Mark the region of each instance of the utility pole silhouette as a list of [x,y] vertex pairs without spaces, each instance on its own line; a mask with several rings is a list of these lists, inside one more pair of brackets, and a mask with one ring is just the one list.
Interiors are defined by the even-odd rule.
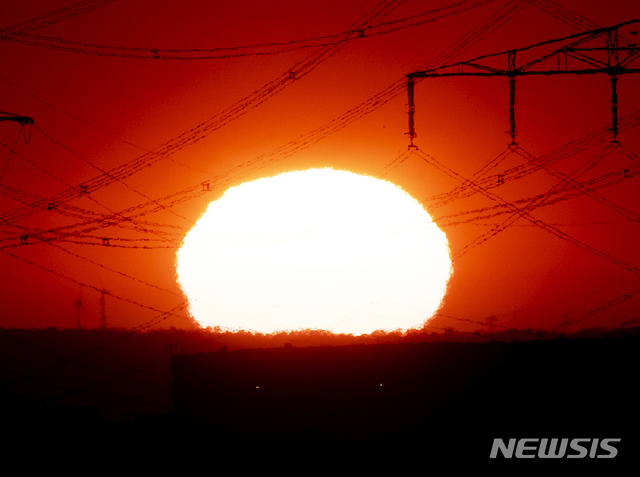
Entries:
[[82,329],[81,320],[81,313],[83,305],[82,299],[78,299],[75,303],[76,316],[77,322],[77,327],[78,329]]
[[495,315],[491,314],[492,315],[489,315],[487,319],[487,323],[491,332],[494,328],[494,323],[496,318]]
[[106,290],[102,289],[100,298],[101,318],[101,329],[106,329],[106,309],[105,311],[106,299],[105,301]]

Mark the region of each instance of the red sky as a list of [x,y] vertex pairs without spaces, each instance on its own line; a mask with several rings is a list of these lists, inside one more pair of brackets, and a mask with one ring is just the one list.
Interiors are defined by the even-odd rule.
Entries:
[[[108,325],[133,329],[192,326],[175,278],[175,254],[182,238],[211,201],[241,182],[290,170],[328,166],[381,177],[398,184],[423,203],[450,240],[455,272],[434,329],[485,330],[489,315],[498,326],[548,328],[577,321],[568,331],[585,326],[617,326],[640,316],[638,248],[640,204],[633,172],[640,158],[637,123],[628,118],[639,110],[638,75],[619,76],[620,146],[579,176],[582,181],[601,180],[628,169],[632,176],[589,194],[574,187],[551,197],[568,198],[531,211],[536,225],[521,218],[495,236],[482,235],[509,217],[509,205],[547,192],[560,181],[544,170],[524,175],[527,153],[538,160],[569,144],[571,152],[553,164],[557,170],[569,175],[591,161],[611,143],[611,136],[603,133],[582,147],[581,139],[611,127],[610,81],[607,75],[524,77],[517,79],[517,140],[522,154],[510,153],[485,176],[508,178],[500,187],[482,182],[503,206],[483,212],[497,203],[479,192],[469,197],[451,195],[461,183],[413,153],[397,166],[395,159],[408,151],[405,75],[430,64],[449,64],[574,34],[596,25],[604,27],[640,18],[640,3],[633,1],[532,0],[528,1],[286,1],[85,1],[72,4],[68,1],[3,1],[1,7],[0,111],[33,118],[33,126],[0,121],[0,327],[75,327],[75,301],[82,299],[84,327],[100,326],[100,290],[105,290]],[[509,148],[508,84],[505,78],[429,78],[416,84],[416,144],[421,152],[468,180]],[[450,48],[465,37],[473,40],[453,52]],[[503,18],[480,33],[478,27]],[[629,26],[620,35],[634,39]]]

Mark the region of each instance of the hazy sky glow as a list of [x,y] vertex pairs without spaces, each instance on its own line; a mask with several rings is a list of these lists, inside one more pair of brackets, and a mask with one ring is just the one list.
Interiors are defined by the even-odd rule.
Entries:
[[[572,42],[567,37],[640,19],[640,2],[633,0],[413,0],[205,1],[5,0],[0,3],[2,63],[0,71],[0,210],[0,327],[58,327],[100,327],[104,297],[107,325],[129,329],[198,328],[191,315],[200,304],[220,317],[235,314],[243,325],[256,328],[257,315],[286,328],[306,325],[279,321],[279,313],[311,300],[320,311],[329,297],[336,308],[328,325],[355,322],[357,316],[397,317],[399,308],[424,320],[438,304],[404,304],[396,309],[397,293],[415,294],[397,278],[384,292],[358,290],[357,304],[346,304],[339,295],[355,293],[355,283],[373,282],[369,268],[388,266],[371,251],[370,234],[355,231],[354,211],[343,221],[345,245],[312,253],[319,263],[305,263],[309,248],[336,240],[332,215],[312,224],[299,220],[310,207],[284,202],[303,229],[288,230],[289,221],[258,214],[256,207],[281,208],[257,201],[248,210],[256,215],[226,231],[227,255],[211,257],[220,265],[233,255],[236,261],[227,276],[244,283],[233,292],[213,281],[204,297],[187,303],[176,278],[176,255],[187,235],[209,206],[230,189],[287,172],[330,168],[389,181],[417,200],[447,237],[455,273],[448,282],[446,296],[426,332],[528,329],[574,332],[588,327],[625,326],[640,317],[640,274],[638,168],[640,160],[640,73],[617,75],[618,146],[612,145],[612,78],[607,74],[517,76],[514,93],[515,147],[510,147],[510,86],[505,77],[444,77],[420,79],[415,86],[415,147],[409,150],[407,74],[425,70],[469,73],[471,62],[490,69],[508,69],[507,51],[516,51],[515,68],[578,69],[582,53],[553,51]],[[274,277],[276,259],[290,270],[344,265],[312,300],[316,282],[297,280],[295,292],[268,291],[285,300],[258,310],[245,308],[268,290],[256,284],[265,277]],[[639,28],[635,22],[619,28],[617,56],[630,71],[640,60],[628,57]],[[410,246],[375,221],[362,226],[371,228],[385,251]],[[606,37],[579,44],[606,65]],[[237,300],[221,306],[220,294]],[[373,313],[372,300],[386,311]],[[250,249],[267,235],[273,240]],[[32,118],[34,123],[16,121],[17,116]],[[289,233],[303,238],[294,246]],[[322,191],[324,203],[333,197]]]
[[343,171],[313,169],[285,174],[244,184],[231,189],[220,199],[212,203],[193,229],[188,233],[178,254],[177,270],[180,282],[190,301],[190,311],[201,325],[233,330],[244,329],[265,332],[311,328],[358,335],[378,330],[392,330],[419,327],[437,310],[445,292],[451,268],[447,239],[419,203],[397,187],[388,182]]

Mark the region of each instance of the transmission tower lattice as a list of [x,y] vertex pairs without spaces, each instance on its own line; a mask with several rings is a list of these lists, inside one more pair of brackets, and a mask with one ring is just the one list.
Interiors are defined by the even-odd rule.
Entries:
[[[509,115],[510,127],[508,133],[511,138],[510,148],[518,147],[517,138],[515,109],[516,101],[516,80],[517,76],[540,75],[582,75],[609,74],[611,86],[611,119],[612,144],[618,145],[618,95],[617,90],[618,76],[631,73],[640,73],[640,69],[632,67],[632,63],[640,56],[640,46],[623,38],[619,34],[620,29],[640,22],[640,20],[633,20],[610,27],[598,29],[509,51],[478,57],[474,59],[424,71],[416,71],[406,75],[407,80],[409,127],[410,148],[415,148],[413,141],[416,137],[414,118],[415,110],[415,96],[414,91],[416,80],[425,78],[474,76],[479,77],[493,77],[500,76],[509,78]],[[517,53],[531,53],[544,47],[560,43],[568,43],[552,51],[537,55],[519,67],[516,62]],[[631,30],[628,34],[635,37],[639,32]],[[495,65],[496,62],[507,66],[507,70]],[[550,68],[549,63],[554,63],[554,67]]]

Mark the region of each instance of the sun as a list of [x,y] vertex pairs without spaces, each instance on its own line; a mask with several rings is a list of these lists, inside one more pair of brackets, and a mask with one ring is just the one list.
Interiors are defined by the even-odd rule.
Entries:
[[422,326],[440,308],[452,270],[447,239],[421,205],[404,191],[390,182],[348,172],[329,169],[309,169],[252,181],[230,189],[219,199],[213,202],[185,237],[176,262],[178,281],[189,301],[189,312],[199,324],[233,331],[245,330],[263,333],[309,329],[357,335],[368,334],[377,330],[406,330]]

